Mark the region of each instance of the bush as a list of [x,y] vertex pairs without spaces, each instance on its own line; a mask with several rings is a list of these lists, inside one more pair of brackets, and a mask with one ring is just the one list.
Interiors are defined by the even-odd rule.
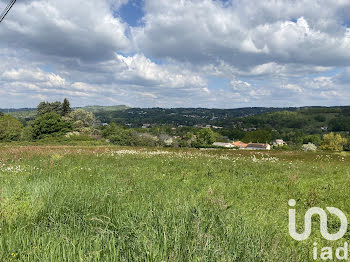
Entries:
[[16,141],[20,139],[23,126],[21,122],[11,116],[7,115],[2,115],[4,116],[0,116],[0,141],[7,141],[5,142],[12,141]]
[[305,144],[302,146],[302,150],[305,151],[315,151],[317,150],[317,146],[316,145],[312,143],[307,143],[309,144]]
[[131,131],[114,123],[111,124],[111,125],[104,128],[103,127],[102,133],[102,137],[106,138],[107,139],[112,143],[116,145],[125,146],[130,146],[131,144]]
[[348,143],[344,146],[343,150],[346,151],[350,151],[350,143]]
[[152,134],[146,133],[141,134],[136,132],[132,132],[132,136],[131,143],[132,146],[145,146],[154,147],[158,145],[159,139],[155,136],[150,135]]
[[274,148],[272,149],[277,150],[290,150],[290,147],[287,145],[277,145],[272,147]]
[[23,128],[21,134],[21,140],[24,141],[32,141],[33,139],[33,128],[31,124],[29,124]]

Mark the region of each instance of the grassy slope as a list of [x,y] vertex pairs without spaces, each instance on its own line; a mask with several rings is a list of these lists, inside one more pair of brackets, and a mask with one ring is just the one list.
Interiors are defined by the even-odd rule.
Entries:
[[[294,242],[288,235],[288,199],[295,198],[298,203],[299,225],[306,209],[312,206],[336,206],[350,216],[349,196],[350,175],[349,168],[350,156],[324,153],[271,152],[267,153],[231,151],[156,151],[98,147],[80,148],[52,147],[0,147],[0,261],[39,261],[305,261],[309,261],[313,241],[327,245],[315,231],[307,242]],[[331,219],[330,224],[336,228],[336,221]],[[348,233],[343,240],[350,239]]]

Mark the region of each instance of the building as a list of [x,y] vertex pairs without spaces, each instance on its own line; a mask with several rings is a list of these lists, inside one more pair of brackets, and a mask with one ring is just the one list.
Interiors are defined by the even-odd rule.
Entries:
[[243,131],[246,132],[256,131],[258,129],[256,128],[252,127],[254,128],[243,128]]
[[213,129],[223,129],[223,127],[217,126],[212,126]]
[[245,148],[245,149],[250,150],[270,150],[271,148],[272,147],[268,144],[256,143],[249,143]]
[[233,142],[232,145],[235,147],[242,148],[246,148],[247,145],[249,145],[240,141],[235,141],[237,142]]
[[274,146],[280,146],[287,145],[287,143],[282,139],[276,139],[273,143]]
[[216,142],[212,144],[214,145],[212,146],[219,147],[232,148],[236,147],[234,145],[230,143]]

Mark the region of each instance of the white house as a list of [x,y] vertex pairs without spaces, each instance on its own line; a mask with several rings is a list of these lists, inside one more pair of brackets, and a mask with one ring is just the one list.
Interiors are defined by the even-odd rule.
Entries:
[[274,146],[282,146],[288,144],[282,139],[276,139],[273,143]]
[[271,148],[272,147],[268,144],[254,143],[249,143],[245,148],[245,149],[250,150],[270,150]]
[[236,147],[234,145],[230,143],[216,142],[212,144],[214,145],[212,146],[219,147],[232,148]]

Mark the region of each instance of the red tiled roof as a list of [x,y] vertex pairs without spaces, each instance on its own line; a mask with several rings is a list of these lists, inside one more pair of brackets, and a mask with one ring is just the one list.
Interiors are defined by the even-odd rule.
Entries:
[[237,142],[233,142],[232,144],[237,147],[243,148],[247,147],[248,144],[244,143],[240,141],[235,141]]

